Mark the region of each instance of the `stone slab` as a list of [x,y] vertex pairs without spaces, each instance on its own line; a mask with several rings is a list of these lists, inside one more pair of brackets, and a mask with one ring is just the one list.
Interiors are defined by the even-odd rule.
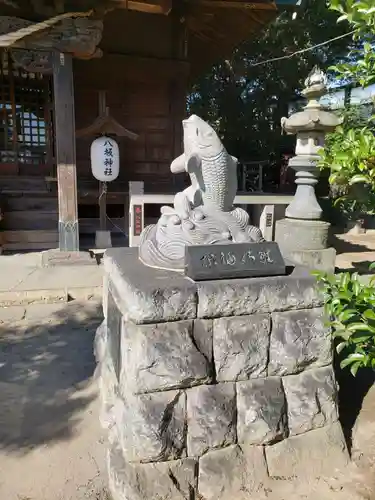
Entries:
[[123,322],[121,342],[122,369],[120,379],[120,390],[124,397],[127,392],[143,393],[168,390],[189,387],[199,384],[209,383],[212,379],[213,367],[205,352],[201,352],[193,334],[193,321],[186,321],[170,322],[147,325],[139,325],[129,322]]
[[25,318],[26,314],[26,307],[20,306],[13,306],[9,307],[3,306],[4,307],[0,307],[0,323],[9,322],[19,321]]
[[145,266],[138,260],[138,248],[113,248],[106,251],[103,261],[105,270],[110,276],[109,287],[113,293],[124,318],[138,324],[165,321],[176,321],[184,319],[192,319],[196,318],[197,301],[196,286],[192,281],[176,272],[153,269]]
[[200,456],[210,449],[224,447],[236,443],[236,397],[235,386],[232,382],[214,385],[197,387],[187,390],[187,410],[188,428],[187,439],[188,455],[193,457]]
[[101,320],[103,320],[102,306],[99,300],[83,301],[75,300],[73,301],[52,303],[48,304],[36,304],[30,305],[25,308],[25,315],[24,319],[31,323],[33,322],[37,322],[41,324],[48,324],[53,322],[58,324],[65,323],[84,325],[85,329],[92,326],[96,327]]
[[15,290],[37,290],[41,288],[41,282],[44,289],[50,289],[65,288],[69,291],[77,288],[90,289],[97,289],[103,285],[103,267],[97,265],[93,266],[89,265],[62,266],[50,268],[38,268],[28,276],[25,276],[24,280],[15,287]]
[[267,367],[270,329],[270,316],[266,314],[256,314],[254,315],[213,319],[213,344],[215,364],[216,379],[219,381],[228,381],[247,380],[265,375]]
[[323,298],[316,284],[316,279],[312,277],[310,271],[304,268],[295,268],[290,275],[278,277],[236,279],[232,280],[202,281],[198,285],[198,309],[197,314],[199,318],[211,318],[247,315],[257,313],[267,313],[277,311],[283,311],[323,306]]
[[197,462],[192,459],[187,459],[165,462],[141,464],[130,464],[126,462],[118,446],[114,445],[110,449],[107,456],[107,466],[109,474],[109,484],[110,490],[113,500],[189,500],[195,498],[195,494],[197,487]]
[[43,267],[70,266],[92,265],[97,266],[97,261],[91,257],[88,252],[83,252],[79,251],[75,252],[69,252],[61,251],[58,249],[53,249],[41,252],[40,257],[40,266]]
[[0,291],[0,307],[23,306],[34,304],[46,304],[63,302],[68,303],[68,291],[64,288],[61,289],[57,288],[54,289],[40,289],[17,291],[19,290],[7,291]]
[[168,391],[164,392],[134,396],[127,394],[125,399],[118,398],[115,407],[116,424],[123,452],[128,462],[151,462],[178,459],[186,456],[186,394],[182,391]]
[[331,474],[336,470],[346,466],[349,461],[349,456],[340,423],[336,423],[298,436],[293,436],[278,443],[265,448],[268,469],[270,477],[285,478],[293,478],[298,477],[301,481],[305,478],[313,478],[321,476],[327,476]]
[[327,367],[309,370],[297,375],[288,376],[283,378],[283,384],[287,399],[288,415],[288,423],[290,435],[295,435],[304,433],[316,428],[322,427],[333,423],[338,420],[337,401],[337,391],[336,384],[332,367]]
[[287,422],[286,401],[280,377],[270,377],[257,380],[237,383],[238,417],[238,443],[255,444],[259,445],[272,443],[286,437],[288,429]]
[[276,312],[272,314],[272,326],[269,355],[268,375],[283,375],[297,373],[309,366],[326,366],[332,362],[332,341],[330,328],[325,326],[324,321],[324,312],[322,308],[300,310],[281,312]]
[[248,500],[252,498],[256,498],[256,493],[262,490],[262,485],[267,479],[267,468],[263,448],[254,446],[241,446],[235,445],[223,449],[206,453],[199,461],[199,473],[198,486],[199,498],[203,500]]
[[209,245],[187,245],[185,248],[185,274],[192,279],[197,281],[202,280],[213,280],[227,278],[243,278],[259,276],[272,276],[285,274],[286,268],[285,263],[277,243],[273,242],[263,242],[261,243],[240,243]]

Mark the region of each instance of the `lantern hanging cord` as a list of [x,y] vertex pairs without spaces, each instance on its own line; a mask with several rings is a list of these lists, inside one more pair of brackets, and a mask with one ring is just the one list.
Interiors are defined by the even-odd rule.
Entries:
[[306,49],[301,49],[293,53],[287,55],[269,59],[252,64],[248,66],[250,68],[259,66],[278,61],[289,59],[293,57],[318,48],[338,40],[354,34],[358,30],[352,30],[352,31],[328,40],[310,47],[304,48]]
[[[114,227],[127,238],[128,238],[128,234],[121,228],[105,213],[105,216],[106,218],[112,225]],[[98,205],[100,205],[101,198],[108,192],[108,187],[106,182],[102,182],[102,187],[101,192],[98,198]]]
[[108,191],[107,184],[106,182],[101,182],[101,190],[100,194],[98,198],[98,205],[100,205],[101,200],[103,196],[107,194]]
[[108,220],[113,226],[114,227],[128,239],[129,236],[128,235],[124,230],[115,223],[113,221],[106,213],[106,217]]

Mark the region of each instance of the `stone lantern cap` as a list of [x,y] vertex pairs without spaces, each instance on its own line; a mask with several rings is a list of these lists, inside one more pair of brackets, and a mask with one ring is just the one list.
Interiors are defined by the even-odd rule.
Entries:
[[292,114],[289,118],[282,118],[281,123],[282,129],[289,134],[297,134],[298,132],[315,131],[330,132],[334,131],[336,127],[342,123],[342,119],[338,117],[332,112],[326,110],[319,102],[319,98],[326,94],[327,90],[327,77],[316,65],[309,75],[305,82],[305,88],[301,93],[306,97],[308,102],[303,111]]

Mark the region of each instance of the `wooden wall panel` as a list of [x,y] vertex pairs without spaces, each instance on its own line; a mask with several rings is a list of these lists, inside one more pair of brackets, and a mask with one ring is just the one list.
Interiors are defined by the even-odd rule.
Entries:
[[[104,58],[103,67],[96,61],[75,61],[75,103],[77,128],[83,128],[92,123],[98,113],[98,90],[106,90],[106,102],[110,113],[120,124],[139,135],[138,140],[132,141],[126,138],[117,138],[120,149],[120,178],[112,184],[133,180],[145,180],[145,191],[176,191],[176,185],[182,181],[169,173],[169,165],[176,155],[181,154],[182,144],[182,130],[181,121],[184,117],[186,78],[178,74],[167,78],[163,74],[159,80],[155,77],[148,81],[146,77],[135,80],[133,74],[127,78],[132,72],[128,64],[121,64],[121,56]],[[78,138],[77,143],[77,163],[78,181],[91,178],[89,152],[92,138]],[[115,184],[112,188],[116,190]]]
[[104,19],[103,37],[100,46],[105,52],[112,52],[145,55],[152,57],[169,57],[172,40],[172,23],[171,16],[148,14],[132,11],[119,9],[107,13]]

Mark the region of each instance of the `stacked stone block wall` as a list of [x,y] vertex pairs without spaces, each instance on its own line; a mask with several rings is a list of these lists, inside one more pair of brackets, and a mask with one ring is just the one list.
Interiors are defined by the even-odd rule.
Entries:
[[106,277],[104,295],[105,320],[97,333],[96,348],[103,406],[101,420],[109,435],[108,470],[113,500],[236,500],[257,498],[273,480],[324,474],[347,461],[347,453],[337,413],[337,389],[332,366],[331,333],[324,324],[321,299],[312,277],[303,272],[284,277],[193,283],[179,275],[147,269],[148,281],[141,278],[145,270],[130,250],[123,258],[114,250],[105,257]]

